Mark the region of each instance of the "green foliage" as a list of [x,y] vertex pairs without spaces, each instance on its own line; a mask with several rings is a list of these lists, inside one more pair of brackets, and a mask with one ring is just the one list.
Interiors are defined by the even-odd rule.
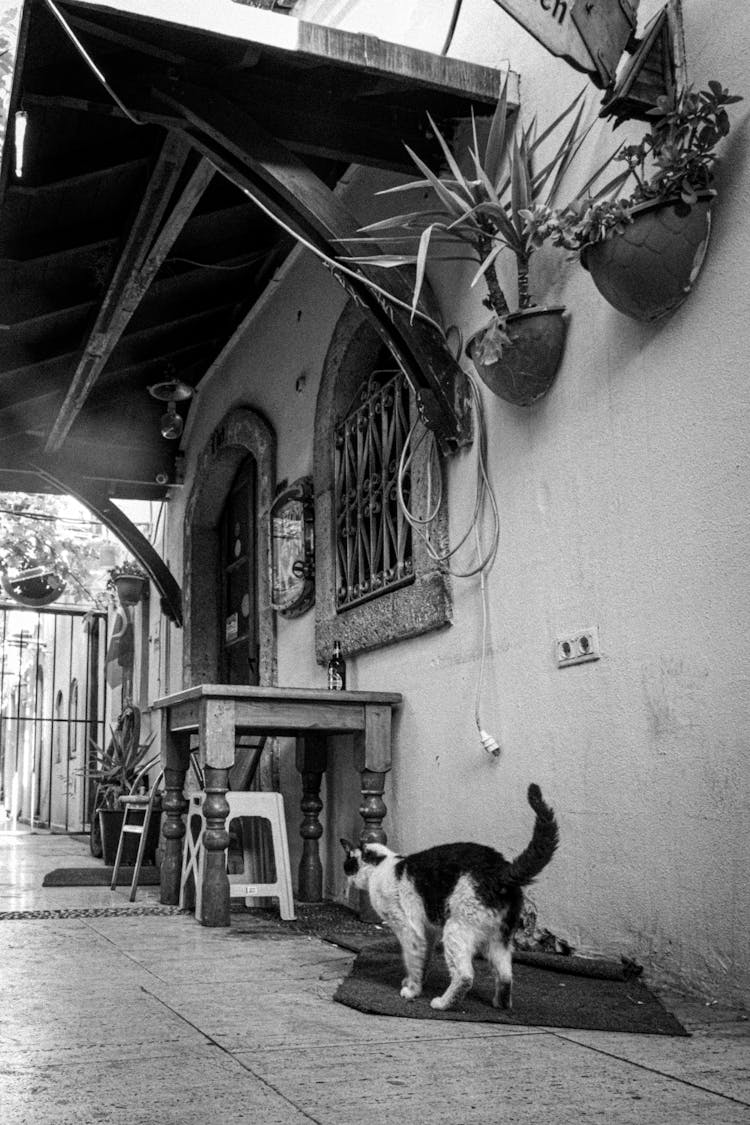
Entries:
[[[530,258],[549,235],[533,219],[536,208],[543,208],[545,217],[555,206],[566,175],[592,127],[583,125],[585,91],[581,91],[546,128],[540,130],[535,119],[525,128],[516,117],[509,121],[507,81],[503,86],[484,146],[480,145],[475,119],[472,123],[473,143],[468,148],[470,172],[463,172],[453,151],[431,117],[429,121],[443,155],[448,174],[437,175],[407,145],[407,151],[424,178],[386,190],[378,194],[429,193],[419,209],[399,214],[364,227],[362,233],[392,247],[389,253],[362,255],[353,260],[387,268],[415,265],[412,313],[416,310],[429,260],[473,260],[479,265],[469,285],[483,281],[488,292],[483,302],[494,314],[485,333],[488,352],[497,357],[509,342],[503,327],[503,318],[511,311],[497,275],[496,261],[505,249],[515,257],[519,309],[534,305],[528,286]],[[587,193],[613,158],[612,153],[578,193]],[[389,229],[396,232],[392,237],[381,237]]]
[[605,198],[580,195],[563,209],[537,207],[530,219],[540,237],[551,238],[554,244],[574,251],[622,232],[632,218],[633,208],[645,203],[662,200],[673,200],[687,211],[703,193],[715,194],[713,184],[717,159],[717,145],[729,134],[730,122],[726,107],[743,99],[731,94],[716,81],[709,81],[707,89],[696,92],[689,86],[671,98],[662,97],[650,114],[654,119],[652,126],[639,143],[622,146],[617,158],[627,164],[627,176],[635,182],[628,197],[620,198],[614,193]]
[[0,8],[0,145],[4,137],[6,129],[7,105],[10,94],[10,90],[15,59],[18,18],[18,6]]
[[84,603],[96,601],[97,570],[103,545],[110,541],[101,534],[93,535],[90,528],[62,516],[60,497],[41,494],[0,493],[0,570],[13,574],[40,565],[47,567],[70,586],[73,600]]
[[91,739],[91,745],[97,756],[97,767],[80,771],[99,785],[97,808],[116,808],[119,796],[129,792],[139,772],[147,762],[150,748],[155,737],[152,733],[145,742],[140,742],[140,713],[137,707],[129,706],[123,710],[111,732],[111,739],[104,749]]

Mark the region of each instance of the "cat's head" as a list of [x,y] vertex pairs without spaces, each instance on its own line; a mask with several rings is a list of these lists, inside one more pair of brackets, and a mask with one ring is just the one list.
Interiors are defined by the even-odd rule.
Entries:
[[348,878],[349,884],[359,889],[365,889],[372,874],[383,860],[393,854],[386,846],[378,843],[368,843],[363,848],[355,847],[348,841],[342,838],[340,842],[346,854],[344,865],[344,871]]

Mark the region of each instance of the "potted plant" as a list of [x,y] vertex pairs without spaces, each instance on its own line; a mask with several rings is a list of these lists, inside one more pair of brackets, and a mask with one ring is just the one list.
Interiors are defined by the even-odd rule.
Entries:
[[[91,739],[92,765],[82,772],[96,784],[91,817],[90,846],[92,854],[110,866],[114,864],[123,818],[119,797],[130,793],[133,786],[149,760],[149,752],[155,736],[151,734],[143,743],[140,739],[140,710],[130,703],[123,709],[111,731],[111,739],[104,748]],[[153,837],[148,840],[145,861],[153,863],[159,835],[160,817],[152,818]],[[134,864],[137,839],[126,840],[123,864]]]
[[[529,288],[529,260],[551,232],[529,222],[527,216],[540,207],[551,214],[564,177],[591,127],[582,128],[584,90],[580,92],[547,128],[540,132],[535,121],[525,129],[517,122],[507,126],[507,81],[503,86],[484,146],[480,149],[475,120],[473,124],[473,144],[468,150],[471,171],[466,175],[434,121],[429,119],[447,164],[448,176],[437,176],[407,145],[407,151],[425,178],[379,192],[385,194],[419,191],[430,193],[421,208],[362,227],[362,234],[392,243],[394,251],[354,259],[389,268],[413,264],[416,268],[412,307],[415,311],[423,284],[427,260],[470,259],[479,265],[470,282],[472,287],[482,280],[487,291],[482,303],[493,313],[487,323],[469,339],[466,349],[483,381],[499,396],[518,405],[529,405],[547,392],[556,374],[565,341],[564,306],[544,307],[535,303]],[[496,262],[503,251],[509,249],[515,260],[517,284],[517,308],[512,309],[498,277]],[[581,194],[587,193],[613,157],[608,158],[589,180]],[[382,231],[397,230],[396,235],[383,240]]]
[[690,86],[670,97],[662,96],[650,114],[654,123],[639,143],[623,146],[618,155],[636,184],[627,197],[590,198],[583,194],[566,207],[556,211],[538,207],[529,214],[529,228],[565,249],[576,251],[600,292],[619,311],[638,320],[656,321],[670,314],[686,299],[702,265],[710,233],[717,145],[728,134],[730,125],[726,107],[743,99],[728,93],[719,82],[711,81],[706,89],[695,93]]
[[116,592],[121,606],[134,606],[139,602],[148,584],[148,576],[137,563],[126,561],[109,570],[108,587]]

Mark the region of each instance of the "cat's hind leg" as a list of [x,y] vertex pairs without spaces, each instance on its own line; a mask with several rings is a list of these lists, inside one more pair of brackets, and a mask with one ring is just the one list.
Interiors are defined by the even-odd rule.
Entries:
[[494,937],[487,943],[486,958],[492,967],[495,980],[495,986],[493,998],[493,1006],[508,1010],[512,1009],[512,953],[510,944],[504,941],[499,937]]
[[448,988],[442,995],[431,1000],[431,1008],[438,1010],[446,1010],[469,991],[474,981],[473,962],[475,939],[473,929],[449,919],[446,923],[443,932],[443,947],[445,959],[451,978]]

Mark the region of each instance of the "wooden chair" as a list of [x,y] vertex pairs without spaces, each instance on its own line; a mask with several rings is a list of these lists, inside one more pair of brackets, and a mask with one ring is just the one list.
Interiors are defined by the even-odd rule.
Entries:
[[139,792],[142,781],[159,763],[158,755],[147,762],[140,770],[133,783],[129,794],[120,796],[119,803],[123,809],[124,815],[113,871],[110,889],[115,890],[123,855],[125,840],[129,837],[135,836],[139,838],[129,898],[131,902],[135,901],[137,888],[148,836],[149,827],[163,777],[163,770],[159,769],[150,787],[147,792]]

